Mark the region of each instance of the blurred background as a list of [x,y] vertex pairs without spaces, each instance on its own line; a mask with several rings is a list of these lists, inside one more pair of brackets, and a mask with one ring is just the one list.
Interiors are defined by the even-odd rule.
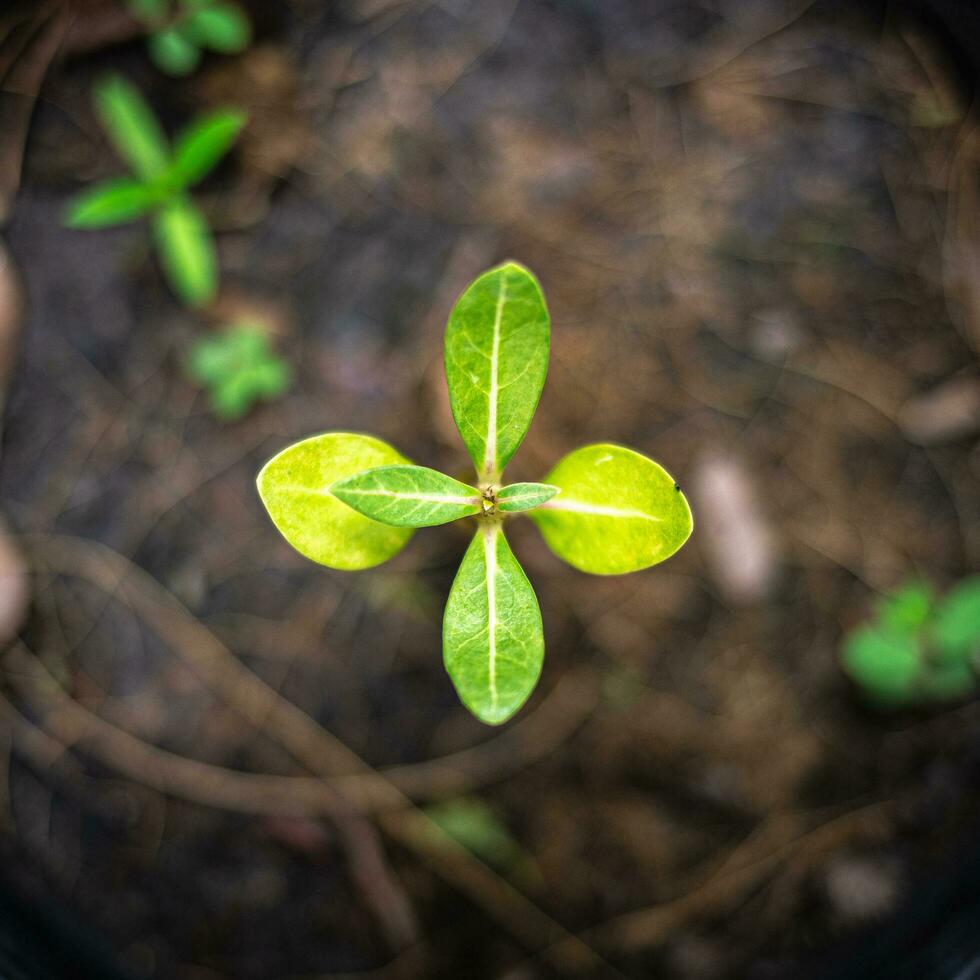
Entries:
[[[788,0],[305,0],[245,4],[252,40],[236,54],[206,52],[195,71],[174,79],[147,57],[146,24],[118,0],[7,5],[0,14],[0,379],[5,397],[0,475],[0,910],[0,975],[209,980],[615,977],[691,980],[978,976],[980,710],[968,688],[883,708],[842,669],[842,644],[875,617],[876,602],[914,580],[942,594],[980,566],[980,138],[973,113],[980,21],[973,4]],[[582,575],[552,557],[528,521],[513,520],[511,540],[541,600],[548,656],[537,693],[511,724],[489,730],[462,709],[440,663],[441,610],[467,536],[455,524],[420,533],[397,559],[371,572],[337,573],[304,561],[273,530],[253,489],[261,463],[292,441],[329,428],[376,433],[413,459],[463,477],[468,463],[450,417],[442,369],[442,330],[455,297],[477,273],[507,257],[527,264],[541,280],[553,315],[552,361],[542,405],[508,476],[536,480],[564,453],[588,441],[620,441],[662,461],[692,500],[696,533],[679,555],[653,570],[607,580]],[[249,122],[232,151],[193,192],[217,238],[221,291],[203,311],[185,310],[166,286],[145,225],[69,231],[63,213],[74,193],[125,171],[92,110],[92,86],[109,71],[133,81],[170,133],[219,105],[246,109]],[[194,344],[240,320],[258,323],[294,376],[291,390],[230,422],[217,416],[184,365]]]

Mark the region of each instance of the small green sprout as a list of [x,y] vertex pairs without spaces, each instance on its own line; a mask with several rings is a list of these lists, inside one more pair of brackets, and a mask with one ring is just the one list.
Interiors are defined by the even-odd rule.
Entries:
[[277,399],[287,391],[292,381],[289,365],[272,350],[266,330],[259,324],[243,322],[223,330],[219,335],[197,339],[188,359],[187,370],[191,377],[209,391],[210,406],[217,417],[229,421],[241,418],[257,401]]
[[204,50],[225,54],[239,53],[247,47],[251,38],[251,25],[245,13],[238,5],[222,0],[177,0],[176,5],[169,0],[125,0],[131,14],[149,30],[148,47],[151,59],[162,71],[175,76],[184,76],[193,72],[200,62]]
[[434,804],[426,808],[426,815],[446,834],[485,863],[499,870],[506,871],[528,857],[492,807],[480,799],[463,797]]
[[472,486],[411,462],[391,446],[371,436],[334,432],[308,438],[285,449],[267,463],[258,476],[258,491],[276,527],[299,553],[328,567],[351,570],[375,567],[405,547],[415,528],[471,517],[477,526],[451,589],[443,618],[444,664],[464,705],[482,722],[498,725],[511,717],[530,696],[542,669],[544,646],[542,618],[535,594],[502,530],[511,513],[528,513],[555,554],[583,571],[607,575],[641,570],[672,556],[688,538],[693,527],[689,505],[672,478],[657,463],[629,449],[610,444],[590,445],[567,454],[540,484],[504,484],[502,472],[526,435],[543,388],[549,359],[550,320],[541,289],[529,270],[508,262],[481,275],[463,293],[452,310],[445,335],[445,368],[453,417],[478,474]]
[[980,575],[962,580],[938,602],[928,586],[914,581],[878,603],[872,621],[848,634],[842,648],[843,668],[872,703],[884,708],[902,708],[933,701],[954,700],[969,695],[980,686]]
[[151,221],[164,274],[176,294],[190,306],[202,306],[214,296],[218,278],[214,241],[207,222],[186,191],[203,178],[229,150],[245,122],[245,114],[237,110],[219,110],[197,119],[180,134],[171,148],[158,122],[137,89],[120,76],[111,76],[96,86],[94,97],[96,110],[115,149],[130,166],[134,176],[107,180],[77,195],[69,204],[65,221],[70,228],[95,229],[126,223],[147,216]]

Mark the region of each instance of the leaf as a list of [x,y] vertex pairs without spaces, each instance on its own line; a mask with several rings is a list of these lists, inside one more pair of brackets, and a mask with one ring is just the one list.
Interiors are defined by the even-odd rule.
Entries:
[[336,498],[330,491],[331,485],[344,477],[383,465],[409,463],[393,447],[373,437],[348,433],[328,433],[306,439],[285,449],[266,464],[257,478],[259,494],[275,526],[291,545],[305,557],[332,568],[346,570],[370,568],[391,558],[403,548],[413,533],[410,529],[395,528],[369,520]]
[[80,229],[100,228],[129,222],[146,213],[157,201],[156,193],[144,184],[131,178],[120,178],[99,184],[75,196],[69,204],[65,221],[68,227]]
[[267,360],[251,369],[250,376],[251,384],[257,395],[267,400],[277,398],[285,393],[290,387],[292,383],[292,372],[289,365],[284,361],[273,356]]
[[179,198],[163,207],[154,217],[154,229],[162,263],[167,278],[174,291],[183,301],[192,306],[201,306],[212,298],[217,286],[217,265],[214,246],[210,230],[204,217],[192,202],[185,198]]
[[892,633],[871,627],[866,627],[852,632],[846,639],[842,653],[844,668],[851,677],[873,699],[887,706],[899,706],[914,700],[921,667],[921,650],[915,638],[909,635]]
[[481,800],[474,798],[457,798],[426,807],[425,813],[439,828],[482,861],[499,869],[507,869],[524,856],[519,844],[491,807]]
[[611,444],[596,444],[577,449],[560,460],[544,481],[560,488],[560,494],[530,513],[549,546],[558,556],[580,570],[596,574],[619,574],[635,571],[662,561],[674,554],[690,536],[693,526],[689,504],[672,478],[659,464],[629,449]]
[[273,399],[283,394],[291,384],[292,376],[289,365],[275,354],[269,341],[267,330],[257,323],[245,321],[233,325],[213,336],[200,338],[194,343],[187,360],[187,372],[194,380],[210,388],[212,409],[219,418],[232,419],[242,416],[256,401]]
[[457,300],[449,318],[445,340],[445,367],[452,411],[460,434],[482,480],[497,484],[504,468],[524,438],[541,394],[547,371],[550,337],[549,316],[539,284],[528,270],[511,261],[479,276]]
[[189,75],[198,65],[201,59],[200,49],[187,38],[178,26],[162,28],[149,36],[148,43],[149,53],[155,65],[167,74],[179,77]]
[[451,589],[445,611],[443,631],[443,649],[445,666],[464,705],[482,722],[493,725],[503,723],[517,711],[530,695],[540,675],[544,651],[543,629],[540,610],[531,585],[509,546],[499,524],[486,521],[475,535],[464,557]]
[[137,88],[117,74],[103,80],[96,85],[94,95],[96,110],[116,150],[140,177],[151,178],[159,176],[168,165],[169,149],[167,140],[156,118]]
[[403,527],[418,527],[438,525],[483,512],[483,499],[480,491],[430,468],[410,465],[391,465],[365,471],[336,482],[331,487],[331,492],[346,504],[369,518],[389,525]]
[[198,181],[217,164],[235,141],[247,118],[246,113],[236,110],[219,110],[195,121],[176,138],[170,174],[177,185],[183,187]]
[[247,47],[251,38],[251,25],[245,13],[235,5],[228,3],[216,3],[192,13],[184,23],[185,28],[197,43],[216,52],[228,54],[239,53]]
[[938,606],[930,631],[931,639],[943,661],[947,663],[970,661],[980,653],[980,576],[973,576],[963,580],[947,593]]
[[505,513],[514,513],[526,511],[537,507],[554,497],[558,492],[558,488],[552,485],[540,483],[517,483],[501,488],[496,495],[498,510]]
[[233,421],[245,415],[255,399],[255,394],[249,382],[248,376],[243,374],[228,378],[212,387],[210,398],[210,407],[217,418],[227,421]]
[[925,583],[912,582],[907,584],[896,593],[880,601],[876,609],[878,621],[886,628],[902,632],[915,632],[923,626],[928,618],[932,609],[932,591]]

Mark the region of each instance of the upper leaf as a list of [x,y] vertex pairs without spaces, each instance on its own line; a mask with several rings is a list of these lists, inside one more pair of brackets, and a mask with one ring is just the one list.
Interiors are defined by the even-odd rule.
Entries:
[[170,174],[178,186],[186,186],[199,180],[218,163],[234,142],[247,118],[244,112],[237,110],[220,110],[197,119],[176,138]]
[[980,576],[973,576],[963,580],[947,593],[938,606],[931,628],[931,637],[940,656],[946,662],[968,662],[975,657],[980,658]]
[[156,196],[152,188],[133,178],[119,178],[98,184],[76,195],[69,204],[65,223],[70,227],[84,229],[100,228],[128,222],[146,213],[156,202]]
[[497,523],[485,522],[475,535],[464,557],[453,584],[445,610],[443,633],[443,649],[445,666],[463,703],[479,720],[492,725],[503,723],[517,711],[530,695],[540,675],[544,652],[543,626],[535,593]]
[[181,197],[167,204],[155,214],[153,224],[162,263],[167,279],[177,295],[188,305],[197,306],[207,303],[216,292],[218,276],[215,249],[209,226],[200,211],[188,198]]
[[118,75],[113,75],[97,84],[94,91],[96,110],[117,152],[132,168],[139,177],[150,179],[159,176],[167,166],[169,155],[167,140],[156,118],[136,87]]
[[505,513],[514,513],[527,511],[537,507],[549,500],[559,492],[557,486],[541,483],[516,483],[502,488],[496,493],[497,503],[497,509]]
[[484,509],[481,492],[430,468],[410,465],[391,465],[368,470],[340,480],[331,486],[331,492],[349,506],[373,520],[398,527],[420,527],[437,525],[480,513]]
[[549,316],[539,284],[528,270],[512,261],[480,275],[456,302],[449,319],[445,339],[445,367],[452,411],[460,434],[482,480],[498,483],[503,470],[524,438],[541,394],[547,371],[550,337]]
[[581,448],[566,455],[544,480],[560,488],[561,494],[530,513],[552,551],[581,571],[597,574],[618,574],[639,570],[664,560],[676,552],[692,533],[693,523],[689,504],[671,476],[660,465],[635,451],[611,444],[597,444]]
[[408,463],[406,459],[387,443],[369,436],[349,433],[328,433],[306,439],[285,449],[266,464],[257,478],[259,494],[273,522],[289,543],[307,558],[335,569],[352,570],[373,567],[391,558],[403,548],[413,533],[410,529],[387,526],[370,520],[343,503],[332,494],[330,487],[341,478],[382,465]]

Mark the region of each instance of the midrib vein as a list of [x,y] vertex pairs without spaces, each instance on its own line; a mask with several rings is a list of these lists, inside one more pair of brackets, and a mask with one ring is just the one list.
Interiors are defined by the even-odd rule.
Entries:
[[488,669],[488,681],[492,708],[496,710],[498,699],[496,680],[496,617],[495,594],[496,558],[496,536],[499,532],[494,525],[485,530],[484,539],[488,605],[488,646],[489,650]]
[[380,490],[360,489],[349,489],[345,492],[351,495],[384,497],[389,499],[441,503],[460,504],[478,506],[482,498],[475,495],[470,497],[407,492],[401,493]]
[[489,479],[495,479],[497,475],[497,404],[499,393],[499,357],[502,314],[506,298],[507,274],[502,272],[495,311],[491,356],[491,369],[488,410],[488,429],[486,443],[485,476]]
[[638,510],[600,505],[566,499],[561,500],[551,500],[542,504],[540,510],[554,510],[588,514],[596,516],[603,516],[621,518],[642,519],[660,523],[662,519]]

